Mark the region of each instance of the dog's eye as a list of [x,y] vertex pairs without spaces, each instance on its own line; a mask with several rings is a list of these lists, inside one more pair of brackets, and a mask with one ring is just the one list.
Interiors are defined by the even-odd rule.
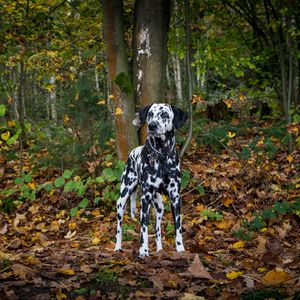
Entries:
[[167,112],[162,112],[161,114],[161,118],[166,119],[170,116],[169,115]]

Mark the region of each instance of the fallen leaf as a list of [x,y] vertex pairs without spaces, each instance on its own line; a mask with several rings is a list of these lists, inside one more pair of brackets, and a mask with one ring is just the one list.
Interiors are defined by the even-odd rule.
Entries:
[[39,259],[32,256],[30,256],[26,259],[27,263],[28,263],[32,265],[40,265],[41,263],[41,261]]
[[233,271],[228,273],[227,272],[226,276],[228,279],[233,280],[242,275],[243,275],[243,272],[239,272]]
[[245,275],[243,276],[246,284],[247,289],[251,290],[255,289],[255,287],[254,280],[250,277]]
[[258,236],[257,241],[258,241],[258,245],[255,252],[255,255],[261,255],[265,254],[266,250],[266,242],[267,242],[265,238],[261,236]]
[[4,235],[8,230],[8,226],[6,222],[0,232],[0,234]]
[[80,270],[85,273],[91,273],[92,271],[92,267],[91,269],[89,265],[82,265],[81,267],[80,265]]
[[17,227],[21,220],[22,221],[27,221],[26,214],[27,213],[21,214],[16,213],[16,216],[14,220],[14,226]]
[[100,239],[98,237],[94,237],[92,240],[92,244],[94,245],[98,245],[100,243]]
[[242,241],[239,241],[233,244],[232,247],[233,248],[235,249],[244,248],[245,244],[245,242],[241,240]]
[[189,293],[185,293],[183,294],[185,295],[178,299],[183,300],[206,300],[206,298],[201,296],[198,296],[194,294]]
[[15,264],[11,266],[11,268],[15,276],[19,276],[22,280],[26,281],[28,277],[29,280],[30,279],[34,277],[35,273],[36,272],[32,269],[26,266],[19,264]]
[[75,271],[71,269],[63,268],[62,268],[57,271],[57,272],[61,274],[73,276],[71,275],[75,275]]
[[56,295],[56,299],[59,300],[67,299],[67,296],[60,290],[62,289],[59,289]]
[[64,237],[65,239],[69,239],[73,238],[76,234],[76,229],[75,231],[71,232],[73,231],[68,231],[68,232]]
[[164,289],[164,285],[161,279],[156,275],[149,277],[149,280],[152,281],[154,287],[158,288],[161,291],[165,290]]
[[292,278],[291,277],[291,276],[283,270],[281,269],[273,269],[265,274],[265,275],[262,279],[265,284],[272,285],[278,284],[286,281]]
[[194,259],[192,263],[189,268],[188,268],[186,273],[181,273],[180,275],[187,277],[198,278],[213,279],[212,277],[205,268],[201,262],[198,255],[196,254]]

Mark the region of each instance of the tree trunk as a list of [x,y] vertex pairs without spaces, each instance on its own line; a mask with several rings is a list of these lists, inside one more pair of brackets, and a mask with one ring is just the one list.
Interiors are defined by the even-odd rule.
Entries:
[[24,90],[25,80],[25,75],[24,64],[22,60],[20,63],[20,74],[18,86],[18,108],[19,122],[21,130],[22,130],[21,135],[21,143],[24,145],[26,145],[26,139],[25,120],[26,113],[25,108]]
[[50,85],[49,97],[50,111],[51,119],[55,125],[56,123],[57,125],[57,105],[56,88],[55,83],[56,83],[54,74],[51,76],[49,81]]
[[182,103],[183,99],[183,93],[182,80],[181,67],[180,60],[177,54],[174,53],[172,56],[173,69],[174,73],[174,79],[176,91],[176,97],[179,103]]
[[[134,51],[133,68],[134,79],[135,101],[138,106],[141,107],[157,102],[164,102],[165,100],[167,49],[167,34],[169,26],[170,12],[170,0],[136,0],[135,11],[134,44]],[[145,140],[146,133],[144,129],[141,133],[140,138],[142,142]]]
[[121,0],[101,0],[104,19],[104,37],[106,45],[108,76],[108,82],[113,95],[114,107],[114,116],[116,132],[118,156],[122,160],[127,160],[129,151],[138,145],[138,141],[136,131],[132,125],[132,121],[135,111],[133,91],[131,80],[129,76],[129,72],[128,59],[126,51],[124,35],[123,4]]

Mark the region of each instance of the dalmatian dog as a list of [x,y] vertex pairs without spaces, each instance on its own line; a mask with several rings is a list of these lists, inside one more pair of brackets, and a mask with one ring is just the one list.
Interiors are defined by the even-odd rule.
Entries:
[[139,184],[142,190],[140,220],[141,224],[140,243],[139,256],[149,256],[148,249],[148,227],[150,206],[153,205],[155,213],[156,223],[155,227],[156,239],[156,247],[157,251],[162,250],[161,233],[161,222],[163,215],[164,208],[161,194],[166,194],[169,198],[171,202],[171,208],[174,221],[176,240],[176,251],[184,251],[180,210],[181,210],[181,200],[180,193],[181,175],[179,158],[176,149],[175,130],[183,126],[187,119],[187,114],[177,107],[162,103],[158,104],[153,104],[140,109],[132,123],[139,128],[146,123],[148,124],[147,137],[145,144],[134,149],[130,154],[123,173],[121,180],[120,196],[117,202],[117,229],[115,250],[121,250],[122,236],[122,224],[125,207],[129,198],[131,198],[131,216],[134,217],[134,213],[136,200],[136,191]]

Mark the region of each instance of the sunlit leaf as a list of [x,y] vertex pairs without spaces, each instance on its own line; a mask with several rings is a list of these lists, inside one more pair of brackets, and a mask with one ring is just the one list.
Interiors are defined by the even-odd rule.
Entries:
[[226,276],[228,279],[233,280],[242,275],[243,275],[243,272],[239,272],[233,271],[228,273],[227,272]]

